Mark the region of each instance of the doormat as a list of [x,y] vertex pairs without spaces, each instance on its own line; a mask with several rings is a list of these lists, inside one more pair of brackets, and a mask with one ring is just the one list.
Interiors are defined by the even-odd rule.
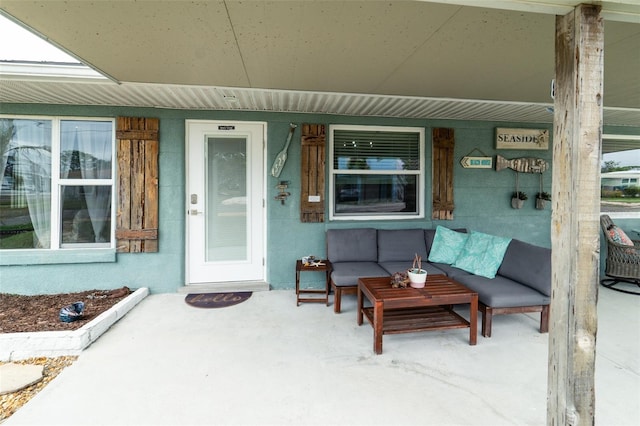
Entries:
[[199,308],[221,308],[235,305],[245,301],[252,295],[252,292],[229,292],[227,293],[214,293],[192,294],[188,294],[185,298],[185,302],[190,305]]

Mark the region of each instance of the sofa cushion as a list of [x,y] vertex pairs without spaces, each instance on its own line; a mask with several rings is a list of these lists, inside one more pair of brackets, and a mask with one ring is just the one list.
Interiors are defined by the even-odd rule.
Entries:
[[[425,242],[427,255],[430,253],[435,235],[436,231],[436,229],[425,229],[424,232]],[[456,229],[452,229],[457,232],[467,233],[469,231],[465,228],[458,228]]]
[[529,244],[519,240],[513,239],[510,243],[505,254],[503,261],[498,271],[498,275],[505,277],[526,285],[538,291],[547,296],[551,296],[551,251],[550,249]]
[[454,231],[450,229],[441,226],[437,226],[433,242],[428,258],[430,262],[438,263],[453,264],[457,258],[465,244],[469,234]]
[[357,285],[358,278],[363,277],[371,277],[390,276],[390,273],[389,273],[375,262],[339,262],[337,263],[332,263],[331,279],[336,286],[352,286]]
[[377,230],[378,257],[378,263],[398,261],[406,261],[408,265],[405,270],[410,267],[416,253],[424,259],[427,259],[427,254],[423,229],[400,229],[396,230]]
[[354,228],[352,229],[333,229],[327,230],[327,257],[332,263],[337,262],[355,262],[359,261],[370,262],[377,262],[377,233],[375,228]]
[[440,270],[446,275],[450,278],[455,279],[455,277],[459,276],[460,275],[469,275],[470,273],[461,269],[454,267],[454,266],[442,263],[433,263],[432,265],[434,266]]
[[452,266],[462,269],[468,272],[488,278],[494,278],[503,260],[504,255],[511,239],[487,234],[472,230],[460,254]]
[[[390,274],[397,272],[405,272],[412,267],[412,262],[401,261],[397,261],[393,262],[383,262],[378,264]],[[422,269],[426,270],[427,274],[438,275],[442,274],[447,275],[444,271],[434,264],[422,261]]]
[[512,280],[499,275],[492,279],[472,274],[457,276],[454,280],[474,291],[478,294],[479,301],[488,306],[496,308],[528,306],[548,305],[551,298],[527,286],[519,284]]

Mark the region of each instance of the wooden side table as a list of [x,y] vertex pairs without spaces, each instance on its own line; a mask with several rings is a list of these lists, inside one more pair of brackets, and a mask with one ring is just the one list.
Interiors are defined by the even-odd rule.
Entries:
[[[305,266],[299,258],[296,262],[296,298],[297,306],[299,306],[300,302],[319,303],[323,302],[329,307],[329,293],[330,283],[331,263],[327,260],[319,260],[324,265],[314,266]],[[326,272],[326,282],[325,289],[300,289],[300,272]],[[323,294],[325,297],[300,297],[305,294]]]

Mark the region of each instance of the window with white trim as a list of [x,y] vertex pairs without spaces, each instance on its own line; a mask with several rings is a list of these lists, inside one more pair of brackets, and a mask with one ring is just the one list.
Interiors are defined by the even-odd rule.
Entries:
[[0,249],[47,249],[52,250],[68,248],[114,248],[114,238],[112,202],[114,190],[114,166],[115,124],[114,119],[38,117],[18,117],[0,116],[0,168],[2,172],[0,192]]
[[349,220],[412,219],[424,217],[424,156],[425,128],[406,127],[330,125],[329,151],[330,165],[329,170],[330,220]]

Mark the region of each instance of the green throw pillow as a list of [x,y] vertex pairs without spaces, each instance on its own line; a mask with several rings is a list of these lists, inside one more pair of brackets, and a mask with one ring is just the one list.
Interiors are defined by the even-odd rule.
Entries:
[[456,260],[467,240],[469,234],[454,231],[442,226],[437,226],[431,250],[428,259],[431,262],[438,263],[453,264]]
[[479,232],[472,231],[453,266],[477,275],[489,278],[495,278],[497,271],[501,264],[511,239],[507,238],[489,235]]

